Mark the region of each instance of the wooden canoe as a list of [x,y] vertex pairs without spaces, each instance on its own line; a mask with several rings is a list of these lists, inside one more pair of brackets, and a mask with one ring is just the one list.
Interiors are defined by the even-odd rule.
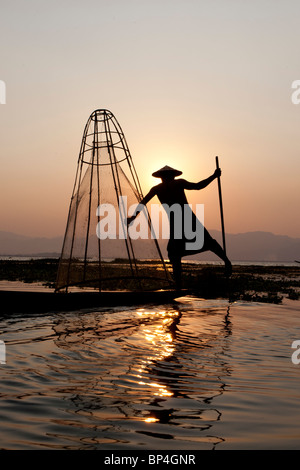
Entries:
[[0,290],[0,316],[6,315],[12,313],[27,313],[31,314],[36,313],[74,311],[83,309],[122,306],[132,306],[146,304],[163,304],[173,301],[175,298],[184,295],[174,290],[164,290],[139,292],[119,291],[114,292],[110,291],[96,292],[88,291],[64,293],[60,293],[52,291],[40,291]]

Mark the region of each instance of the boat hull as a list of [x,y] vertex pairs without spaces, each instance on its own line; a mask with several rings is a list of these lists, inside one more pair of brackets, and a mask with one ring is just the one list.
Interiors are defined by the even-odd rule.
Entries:
[[0,316],[15,313],[26,313],[30,314],[52,312],[74,311],[84,309],[121,306],[132,306],[144,304],[156,304],[170,302],[180,295],[175,291],[169,290],[138,292],[127,292],[125,291],[111,292],[106,291],[102,292],[82,292],[60,293],[50,292],[10,291],[0,291]]

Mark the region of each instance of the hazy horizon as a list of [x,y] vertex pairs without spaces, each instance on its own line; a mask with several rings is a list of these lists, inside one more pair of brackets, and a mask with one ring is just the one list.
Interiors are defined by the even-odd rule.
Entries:
[[[125,134],[144,194],[158,181],[150,175],[165,164],[180,169],[186,179],[197,182],[215,171],[215,155],[219,156],[222,173],[222,186],[226,233],[261,231],[298,238],[300,234],[299,203],[299,178],[300,170],[299,147],[300,104],[292,103],[292,83],[300,77],[298,58],[300,4],[296,0],[239,2],[235,0],[207,2],[199,0],[135,0],[107,2],[103,0],[41,2],[37,0],[12,0],[1,5],[2,24],[0,34],[2,49],[0,79],[6,86],[6,104],[0,104],[0,158],[1,230],[39,237],[51,237],[64,234],[83,129],[90,114],[96,109],[109,109],[117,118]],[[188,202],[205,204],[205,226],[220,230],[220,219],[217,186],[215,182],[201,192],[187,191]]]
[[[293,262],[299,259],[300,249],[300,238],[292,238],[285,235],[275,235],[269,232],[247,232],[245,233],[236,234],[226,233],[226,240],[227,252],[232,261],[248,261]],[[0,231],[0,256],[41,256],[46,257],[54,254],[59,256],[61,252],[63,240],[63,235],[51,238],[41,237],[30,237],[13,233]],[[116,240],[111,240],[109,245],[106,244],[106,250],[110,259],[122,257],[119,244]],[[215,260],[220,262],[214,254],[207,252],[185,258],[187,261],[190,259],[202,261]],[[163,254],[167,259],[167,249],[166,251],[167,240],[159,239],[159,244]],[[143,244],[143,249],[138,252],[144,254],[149,253],[147,246],[148,240],[141,240],[140,250]],[[221,231],[211,230],[212,236],[221,242]]]
[[[282,233],[276,234],[272,232],[268,231],[258,230],[248,230],[250,231],[232,232],[226,232],[225,235],[238,235],[255,234],[253,233],[269,234],[276,237],[286,237],[294,239],[300,239],[300,235],[298,236],[292,236]],[[48,239],[64,237],[64,231],[60,233],[54,234],[50,236],[46,235],[41,235],[43,236],[32,234],[29,235],[25,233],[3,230],[1,228],[0,233],[5,233],[19,236],[23,237],[34,238],[50,238]],[[215,232],[219,232],[221,236],[221,229],[207,227],[207,228],[211,233]]]

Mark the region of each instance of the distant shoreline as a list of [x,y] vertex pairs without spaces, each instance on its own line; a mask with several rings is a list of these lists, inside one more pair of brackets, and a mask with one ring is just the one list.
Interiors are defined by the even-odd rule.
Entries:
[[[237,264],[241,261],[256,264],[261,261],[266,262],[282,263],[291,262],[300,258],[300,238],[295,238],[284,235],[277,235],[270,232],[260,231],[253,231],[241,233],[226,233],[226,245],[229,258]],[[6,257],[33,258],[41,257],[54,258],[59,258],[62,250],[64,236],[58,236],[50,238],[27,236],[10,232],[0,231],[0,258]],[[192,261],[218,261],[217,257],[209,253],[202,253],[191,256]],[[113,256],[118,252],[123,253],[116,245],[111,245],[112,240],[103,240],[106,252]],[[222,235],[219,230],[209,229],[210,235],[222,244]],[[161,251],[164,257],[167,257],[167,240],[158,239]],[[142,243],[147,247],[147,240],[138,240],[140,248]],[[97,249],[94,254],[97,255]],[[144,251],[150,252],[148,249]],[[141,249],[141,253],[145,252]]]
[[[299,266],[300,261],[278,261],[256,260],[232,260],[232,264],[236,266],[279,266],[288,267]],[[40,253],[42,254],[24,255],[0,255],[0,261],[8,261],[6,260],[17,261],[44,260],[56,260],[58,261],[60,257],[60,253],[45,253],[47,254]],[[214,260],[204,260],[184,259],[183,257],[182,262],[186,264],[205,265],[222,265],[222,261]],[[113,261],[113,257],[108,259],[104,259],[103,262],[109,262]]]
[[[187,260],[183,265],[183,288],[191,290],[196,295],[206,298],[227,298],[232,301],[239,300],[280,303],[284,297],[297,301],[300,297],[300,263],[283,263],[261,262],[257,264],[250,262],[233,263],[233,274],[229,279],[224,276],[224,268],[222,262],[197,262]],[[39,283],[43,286],[53,289],[55,285],[59,260],[58,258],[40,258],[24,257],[16,259],[0,257],[0,281],[16,281],[27,284],[34,283]],[[116,271],[127,263],[122,260],[108,260],[107,267]],[[145,263],[145,269],[157,269],[152,265],[149,261]]]

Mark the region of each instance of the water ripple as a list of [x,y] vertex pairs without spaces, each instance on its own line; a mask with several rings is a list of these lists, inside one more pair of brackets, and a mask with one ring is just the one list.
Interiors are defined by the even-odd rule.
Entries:
[[299,419],[298,404],[299,372],[290,360],[292,340],[300,337],[300,323],[297,312],[298,303],[276,306],[241,303],[230,305],[225,301],[185,298],[177,305],[132,309],[115,309],[87,312],[71,312],[41,317],[14,318],[3,320],[0,325],[1,336],[7,347],[7,364],[1,367],[0,413],[1,417],[0,449],[37,449],[41,448],[62,449],[172,449],[255,448],[261,446],[274,447],[280,441],[284,447],[293,448],[299,443],[298,423]]

